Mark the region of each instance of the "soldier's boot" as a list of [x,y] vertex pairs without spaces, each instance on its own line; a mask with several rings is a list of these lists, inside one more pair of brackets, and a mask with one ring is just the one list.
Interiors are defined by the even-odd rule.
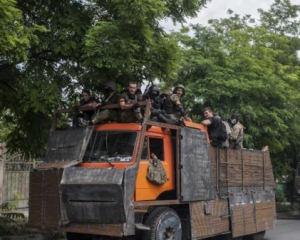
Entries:
[[88,120],[84,120],[83,118],[79,118],[78,120],[79,124],[77,124],[81,127],[87,127],[93,125],[93,123],[92,122]]
[[157,115],[157,117],[158,121],[163,123],[174,124],[172,125],[177,125],[177,120],[173,119],[174,118],[169,118],[166,116],[160,113]]

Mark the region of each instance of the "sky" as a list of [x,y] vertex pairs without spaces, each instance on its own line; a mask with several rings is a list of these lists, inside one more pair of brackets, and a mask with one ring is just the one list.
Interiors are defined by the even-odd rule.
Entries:
[[[227,10],[230,9],[236,13],[242,15],[250,14],[253,18],[258,18],[258,14],[257,9],[261,8],[261,9],[265,10],[269,10],[270,5],[274,3],[274,0],[211,0],[211,2],[207,4],[206,8],[204,8],[199,12],[197,17],[192,19],[187,19],[187,24],[194,24],[198,23],[202,25],[207,25],[208,20],[213,19],[217,19],[224,18],[228,17]],[[174,30],[179,30],[181,25],[174,26],[172,21],[165,21],[161,23],[166,32]],[[300,5],[300,0],[291,0],[291,4]]]

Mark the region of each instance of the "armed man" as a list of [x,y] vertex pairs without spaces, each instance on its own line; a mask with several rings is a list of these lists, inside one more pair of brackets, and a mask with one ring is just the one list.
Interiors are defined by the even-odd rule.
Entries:
[[163,105],[163,110],[173,119],[178,120],[182,120],[191,121],[191,119],[187,117],[187,115],[185,111],[181,102],[181,98],[185,95],[185,89],[183,85],[181,84],[179,84],[175,86],[172,94],[165,99]]
[[[87,126],[96,124],[101,122],[105,120],[109,120],[116,121],[117,115],[117,110],[115,109],[105,109],[101,110],[99,108],[97,114],[93,117],[91,121],[88,121],[83,119],[79,119],[80,126],[84,127]],[[110,104],[116,104],[118,99],[119,95],[118,91],[116,91],[116,85],[114,81],[108,81],[104,83],[104,87],[105,97],[103,102],[101,103],[95,103],[91,106],[95,109],[98,107]]]
[[143,118],[141,113],[140,106],[138,102],[138,96],[136,95],[137,85],[136,83],[132,82],[130,82],[128,87],[128,91],[127,91],[120,95],[119,99],[118,97],[118,102],[120,107],[118,111],[117,121],[120,122],[124,123],[135,122],[141,122]]
[[150,119],[156,121],[171,124],[177,125],[181,125],[182,123],[182,121],[180,120],[174,119],[169,116],[162,108],[163,103],[161,98],[160,95],[160,90],[156,85],[152,85],[148,90],[146,95],[145,98],[145,99],[149,99],[151,102],[151,112]]
[[87,121],[89,121],[91,120],[93,115],[95,112],[94,110],[87,110],[80,112],[79,108],[81,107],[90,106],[92,107],[93,106],[98,103],[99,103],[99,100],[94,98],[95,97],[91,96],[91,93],[89,89],[84,89],[81,94],[82,98],[80,101],[80,102],[79,106],[75,106],[75,108],[77,111],[73,119],[73,127],[77,127],[81,125],[80,124],[81,119],[83,119]]
[[230,148],[235,149],[242,149],[243,147],[243,126],[239,121],[239,114],[237,113],[233,113],[231,116],[231,121],[232,131],[230,136],[229,139]]

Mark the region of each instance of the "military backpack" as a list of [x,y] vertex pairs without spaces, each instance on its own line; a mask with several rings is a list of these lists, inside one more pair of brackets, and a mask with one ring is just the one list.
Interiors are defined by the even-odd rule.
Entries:
[[159,185],[163,185],[167,180],[167,177],[166,172],[160,160],[156,158],[152,158],[154,159],[150,159],[148,167],[147,176],[146,176],[148,180],[152,183]]

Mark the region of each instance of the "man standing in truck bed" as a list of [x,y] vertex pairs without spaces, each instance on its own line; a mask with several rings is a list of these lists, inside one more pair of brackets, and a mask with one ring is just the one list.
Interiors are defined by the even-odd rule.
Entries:
[[239,121],[238,113],[233,113],[231,117],[232,132],[229,139],[230,147],[230,148],[237,149],[242,149],[243,147],[243,126]]
[[219,139],[219,134],[221,130],[221,125],[222,123],[220,118],[218,118],[214,117],[212,110],[210,107],[206,107],[208,108],[205,108],[203,113],[205,118],[201,123],[202,124],[207,126],[209,138],[210,138],[210,144],[215,147],[220,147],[222,146],[222,142]]
[[125,92],[119,96],[118,102],[120,107],[118,111],[117,121],[119,122],[126,123],[133,122],[142,121],[142,115],[140,110],[140,106],[138,102],[138,98],[136,94],[135,95],[137,88],[137,84],[132,82],[130,82],[128,88],[128,92]]

